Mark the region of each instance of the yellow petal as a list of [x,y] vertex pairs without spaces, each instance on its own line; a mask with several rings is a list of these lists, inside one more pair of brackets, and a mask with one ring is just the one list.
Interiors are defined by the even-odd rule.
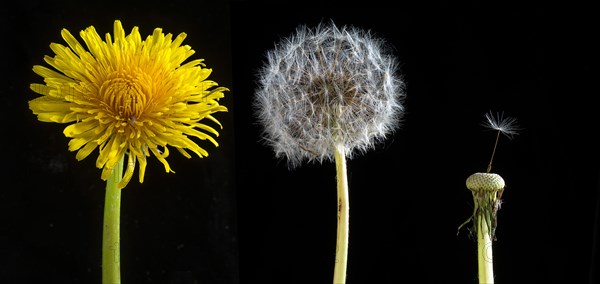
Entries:
[[84,49],[74,36],[66,29],[63,29],[61,32],[62,38],[66,41],[69,46],[77,55],[81,56],[85,51]]
[[[167,172],[173,172],[169,165],[169,164],[164,157],[164,154],[160,153],[158,149],[156,148],[150,148],[150,149],[152,152],[163,165],[164,165],[166,173]],[[165,147],[165,151],[168,151],[167,147]]]
[[34,99],[29,102],[30,107],[34,113],[45,112],[56,112],[67,113],[71,112],[70,109],[72,103],[57,99],[52,97],[47,97],[45,96]]
[[96,138],[97,134],[93,131],[89,131],[85,133],[74,138],[69,141],[69,151],[73,151],[77,150],[86,144],[93,144],[98,147],[98,144],[94,142]]
[[34,65],[32,70],[37,74],[45,78],[54,78],[62,80],[66,82],[74,82],[72,79],[46,67],[38,65]]
[[76,157],[77,160],[80,161],[87,157],[92,151],[98,147],[98,144],[94,143],[87,143],[86,145],[77,152]]
[[92,130],[98,126],[99,124],[100,123],[96,120],[88,120],[90,121],[85,121],[73,124],[70,125],[65,128],[63,132],[66,137],[76,137],[76,136],[88,131]]
[[189,159],[190,157],[191,159],[191,155],[185,151],[185,149],[180,147],[176,147],[177,150],[185,157]]
[[142,156],[138,156],[139,162],[139,182],[142,183],[143,183],[147,164],[146,157],[145,155],[140,155]]
[[125,187],[129,182],[132,178],[136,163],[136,159],[135,156],[130,154],[129,156],[128,154],[128,160],[126,169],[125,173],[122,178],[122,180],[118,183],[117,187],[121,189]]

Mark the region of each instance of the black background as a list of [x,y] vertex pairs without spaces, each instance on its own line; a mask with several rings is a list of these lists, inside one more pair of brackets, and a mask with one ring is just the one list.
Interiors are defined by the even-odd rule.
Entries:
[[496,135],[479,126],[486,111],[497,111],[516,118],[523,129],[512,141],[502,136],[492,169],[504,178],[507,185],[494,248],[496,283],[598,283],[598,257],[599,189],[597,88],[592,88],[595,32],[589,7],[528,1],[479,2],[433,1],[362,2],[328,1],[237,1],[225,2],[189,1],[93,2],[21,1],[12,9],[2,7],[2,73],[1,104],[3,165],[0,198],[0,283],[100,283],[101,238],[104,184],[91,156],[77,163],[62,132],[66,125],[39,123],[26,104],[36,96],[27,86],[42,79],[31,71],[32,65],[43,64],[43,55],[52,55],[49,42],[63,43],[59,30],[67,27],[73,34],[93,24],[101,35],[112,31],[113,20],[120,18],[127,32],[136,25],[144,38],[157,26],[175,35],[185,31],[188,43],[213,71],[210,78],[231,89],[222,102],[230,111],[215,115],[223,125],[216,148],[206,142],[209,158],[187,160],[176,153],[168,159],[176,174],[166,174],[157,159],[150,159],[144,184],[133,180],[123,192],[121,231],[121,263],[123,283],[331,283],[335,248],[336,218],[335,168],[333,163],[309,164],[291,171],[262,141],[250,104],[257,85],[255,76],[267,50],[301,24],[312,25],[331,19],[337,24],[361,27],[386,40],[396,54],[407,86],[403,126],[374,150],[348,161],[350,196],[350,242],[347,283],[477,283],[476,243],[465,229],[457,235],[457,227],[470,216],[473,200],[464,183],[469,174],[485,170]]

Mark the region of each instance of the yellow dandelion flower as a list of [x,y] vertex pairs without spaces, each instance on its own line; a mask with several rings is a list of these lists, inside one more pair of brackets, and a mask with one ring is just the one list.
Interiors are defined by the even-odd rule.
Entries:
[[116,20],[114,24],[114,39],[108,32],[103,40],[92,26],[80,32],[85,48],[68,30],[63,29],[61,34],[68,46],[55,43],[50,44],[55,57],[45,56],[44,61],[55,69],[37,65],[32,68],[34,72],[44,78],[44,84],[31,84],[30,88],[42,96],[29,101],[30,108],[40,121],[71,124],[64,129],[65,136],[70,138],[69,151],[77,151],[76,158],[81,161],[98,148],[99,153],[95,165],[102,170],[101,178],[106,181],[120,158],[127,154],[126,170],[118,187],[124,188],[132,177],[137,162],[139,162],[139,181],[143,182],[148,157],[152,154],[163,164],[167,172],[173,172],[166,159],[170,153],[169,146],[175,148],[186,157],[192,157],[186,149],[201,157],[208,156],[207,151],[198,145],[195,140],[207,140],[218,146],[213,136],[218,136],[218,132],[212,127],[202,122],[207,119],[222,126],[211,114],[228,111],[219,102],[227,88],[218,86],[216,82],[207,79],[213,70],[206,68],[202,58],[183,63],[195,53],[189,45],[181,45],[187,34],[181,33],[173,39],[171,34],[164,34],[161,28],[157,28],[143,41],[138,28],[134,27],[127,36],[120,21]]

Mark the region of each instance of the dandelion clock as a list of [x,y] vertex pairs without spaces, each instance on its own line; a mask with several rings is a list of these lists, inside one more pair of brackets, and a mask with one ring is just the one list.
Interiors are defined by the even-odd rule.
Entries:
[[337,27],[333,22],[319,24],[313,28],[302,25],[290,36],[282,40],[266,54],[266,62],[259,70],[257,88],[254,101],[254,107],[257,118],[263,128],[263,138],[274,151],[276,157],[286,159],[290,169],[299,166],[305,162],[335,162],[337,177],[338,209],[338,224],[336,254],[333,283],[345,283],[348,252],[349,226],[349,199],[345,160],[372,149],[399,126],[403,113],[404,83],[399,75],[397,62],[384,42],[366,31],[350,26]]

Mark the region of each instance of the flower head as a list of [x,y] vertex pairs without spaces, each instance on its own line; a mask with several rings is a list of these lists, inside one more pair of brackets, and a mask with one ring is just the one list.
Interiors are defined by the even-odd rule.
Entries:
[[264,138],[274,149],[276,157],[287,157],[289,165],[294,166],[305,160],[316,161],[333,160],[333,145],[343,144],[350,158],[355,151],[362,152],[374,147],[376,141],[381,140],[398,126],[403,111],[402,102],[404,95],[403,82],[397,75],[397,62],[386,49],[382,40],[374,38],[370,33],[354,27],[336,27],[332,22],[328,24],[321,24],[313,29],[303,26],[298,27],[295,34],[283,40],[272,50],[267,53],[267,62],[259,71],[259,87],[256,92],[254,104],[259,121],[264,127]]
[[187,34],[182,33],[173,39],[171,34],[165,34],[158,28],[143,41],[137,26],[127,36],[119,20],[114,23],[114,38],[107,32],[104,42],[92,25],[79,33],[88,50],[67,30],[63,29],[61,34],[68,46],[55,43],[49,44],[56,56],[45,56],[44,61],[55,69],[37,65],[33,67],[33,71],[44,78],[45,84],[31,84],[31,89],[42,96],[29,101],[30,108],[40,121],[70,124],[64,130],[65,136],[70,138],[69,151],[77,151],[76,158],[81,161],[98,148],[97,167],[103,169],[101,179],[106,180],[120,157],[127,154],[127,167],[119,187],[123,188],[131,179],[137,162],[139,162],[139,181],[143,182],[148,157],[152,154],[163,164],[167,173],[172,171],[166,159],[170,153],[169,146],[175,148],[186,157],[191,157],[186,149],[201,157],[209,155],[194,139],[208,140],[218,147],[217,141],[210,135],[218,136],[218,132],[212,127],[202,122],[207,119],[221,126],[212,113],[228,111],[225,106],[219,105],[218,101],[228,89],[207,79],[212,70],[204,67],[203,58],[182,63],[195,53],[189,45],[181,45]]

